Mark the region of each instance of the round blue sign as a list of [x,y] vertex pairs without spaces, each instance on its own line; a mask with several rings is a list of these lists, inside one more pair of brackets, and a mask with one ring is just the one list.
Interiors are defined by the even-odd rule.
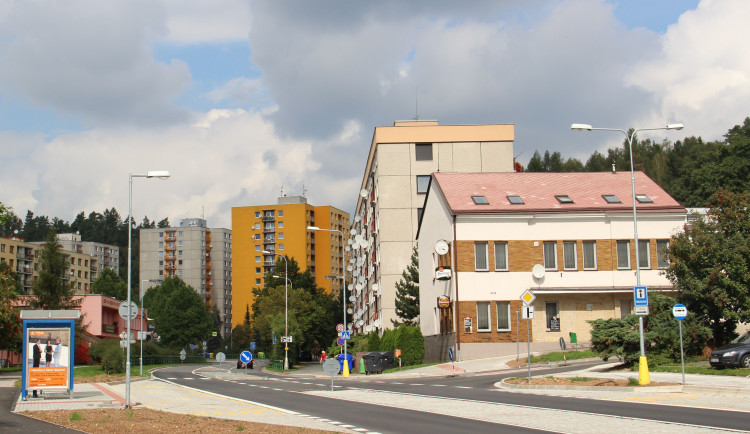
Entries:
[[688,313],[686,306],[685,306],[681,304],[677,304],[673,307],[672,311],[673,315],[676,319],[681,320],[685,319]]
[[243,351],[240,355],[240,361],[242,361],[244,363],[249,363],[251,360],[252,362],[252,353],[248,351]]

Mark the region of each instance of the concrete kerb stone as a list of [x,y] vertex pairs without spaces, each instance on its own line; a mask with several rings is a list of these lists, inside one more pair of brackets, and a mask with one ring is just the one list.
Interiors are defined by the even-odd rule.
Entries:
[[508,383],[506,378],[494,384],[496,388],[512,389],[535,390],[574,390],[579,391],[583,390],[590,391],[635,392],[640,393],[679,393],[683,392],[683,385],[649,386],[599,386],[555,385],[529,385]]

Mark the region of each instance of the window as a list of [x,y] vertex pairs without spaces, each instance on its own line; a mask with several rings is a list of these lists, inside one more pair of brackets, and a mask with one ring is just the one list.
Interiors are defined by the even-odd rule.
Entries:
[[564,270],[577,270],[577,260],[576,241],[563,241],[563,250]]
[[181,237],[183,236],[183,231],[178,231],[178,236]]
[[558,306],[558,302],[545,302],[546,320],[546,326],[548,331],[560,331],[560,322]]
[[555,195],[556,199],[562,204],[572,204],[575,202],[567,195]]
[[427,175],[417,175],[416,177],[417,191],[418,194],[422,194],[427,193],[430,181],[431,176]]
[[260,245],[256,245],[255,247],[255,251],[261,251],[261,247]]
[[510,204],[515,205],[519,205],[524,204],[524,203],[523,199],[519,196],[515,195],[508,195],[510,196],[506,196]]
[[[179,240],[177,245],[178,247],[182,247],[183,245],[183,241],[181,240]],[[170,243],[171,246],[173,246],[173,243]]]
[[178,256],[182,256],[183,254],[183,250],[178,250]]
[[638,247],[639,260],[638,263],[640,268],[644,269],[650,269],[650,245],[649,240],[639,240]]
[[417,223],[420,224],[421,222],[424,211],[424,209],[425,208],[421,207],[417,209],[418,219]]
[[262,262],[261,261],[261,257],[260,256],[256,256],[255,258],[255,262],[258,263]]
[[284,234],[285,233],[281,232],[278,234],[278,238],[280,239],[284,239]]
[[669,261],[667,257],[667,250],[669,246],[669,240],[657,240],[656,242],[657,264],[657,268],[663,269],[669,267]]
[[182,269],[178,269],[177,272],[178,275],[181,276],[183,275],[183,271]]
[[255,218],[259,218],[261,217],[261,213],[260,211],[256,211],[255,214]]
[[544,263],[545,269],[552,270],[557,270],[557,243],[554,241],[545,241],[543,244],[543,249]]
[[159,232],[158,234],[159,238],[163,238],[164,234],[163,232]]
[[584,270],[597,270],[596,251],[596,241],[583,241],[583,266]]
[[159,266],[163,266],[163,262],[164,262],[163,260],[159,260],[159,262],[158,260]]
[[280,222],[282,221],[278,222],[278,228],[284,228],[284,222]]
[[496,271],[508,271],[508,247],[507,242],[494,242],[495,268]]
[[488,271],[488,242],[475,242],[475,271]]
[[625,319],[632,311],[632,306],[633,300],[629,300],[625,299],[626,300],[620,300],[620,311],[621,319]]
[[601,195],[603,196],[601,197],[608,203],[613,204],[618,203],[622,203],[616,195],[610,194]]
[[640,203],[653,203],[653,200],[645,194],[636,194],[635,196],[637,201]]
[[510,320],[510,302],[497,302],[496,306],[497,314],[497,331],[511,331]]
[[159,257],[164,257],[164,253],[163,251],[159,251],[158,254]]
[[415,143],[415,157],[416,161],[432,161],[433,159],[432,143]]
[[163,270],[159,270],[159,276],[163,276]]
[[618,269],[630,269],[630,241],[621,241],[617,240],[617,265]]
[[475,196],[471,196],[472,199],[475,205],[489,205],[489,203],[485,196],[481,195],[477,195]]
[[163,248],[164,243],[160,241],[159,243],[158,241],[158,248]]
[[261,280],[260,278],[256,278],[256,285],[260,285],[261,284]]
[[0,252],[5,252],[5,244],[0,244]]
[[259,273],[261,273],[261,267],[256,267],[255,270],[256,274]]
[[284,215],[283,210],[279,210],[278,213],[278,217],[283,217]]
[[477,331],[491,331],[490,324],[490,302],[477,302]]

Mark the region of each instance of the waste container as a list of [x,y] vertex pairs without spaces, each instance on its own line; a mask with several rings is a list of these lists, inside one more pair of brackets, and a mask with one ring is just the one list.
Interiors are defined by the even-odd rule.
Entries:
[[[348,360],[349,371],[352,372],[353,370],[354,356],[351,354],[347,353],[346,356],[347,362]],[[336,356],[336,360],[338,360],[340,365],[340,369],[342,373],[344,368],[343,365],[344,355],[343,353]]]
[[260,352],[257,354],[257,358],[260,359],[265,359],[265,355],[264,352]]
[[379,373],[383,370],[382,363],[382,357],[380,352],[368,352],[363,355],[360,363],[364,365],[365,374],[368,375],[371,373]]

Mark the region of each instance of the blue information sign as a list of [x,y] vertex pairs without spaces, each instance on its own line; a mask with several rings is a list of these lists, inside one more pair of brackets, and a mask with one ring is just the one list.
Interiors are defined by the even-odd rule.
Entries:
[[252,353],[248,351],[243,351],[240,355],[240,361],[242,361],[244,363],[249,363],[251,360],[252,362]]
[[634,296],[635,306],[648,306],[648,294],[646,286],[635,286],[634,289]]
[[250,348],[251,350],[255,350],[256,348],[256,341],[255,343],[254,341],[250,343]]

